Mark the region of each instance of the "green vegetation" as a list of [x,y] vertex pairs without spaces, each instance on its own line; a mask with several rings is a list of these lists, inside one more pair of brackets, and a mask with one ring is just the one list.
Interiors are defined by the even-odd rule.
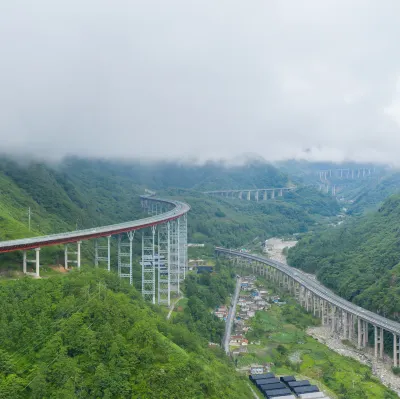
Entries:
[[378,379],[372,376],[371,369],[348,357],[341,356],[305,333],[306,327],[318,325],[320,322],[291,299],[283,298],[288,304],[281,306],[273,305],[268,311],[258,311],[251,321],[252,328],[246,336],[250,342],[259,342],[259,345],[249,345],[249,353],[238,358],[237,367],[241,367],[252,363],[273,363],[272,370],[279,375],[294,374],[302,378],[308,379],[320,386],[323,390],[335,392],[339,399],[390,398],[397,398],[396,394],[383,386]]
[[[199,191],[220,188],[246,188],[286,186],[289,182],[288,177],[267,163],[258,160],[243,166],[229,168],[219,163],[210,163],[199,167],[172,163],[144,164],[75,159],[68,159],[55,166],[50,166],[39,163],[22,164],[6,158],[0,158],[0,240],[4,240],[92,227],[134,219],[143,216],[138,196],[143,193],[145,187],[155,189],[161,195],[168,195],[183,199],[192,205],[189,222],[189,241],[236,247],[251,242],[258,236],[258,242],[275,235],[288,235],[300,232],[306,232],[322,217],[336,215],[339,206],[329,197],[307,187],[274,200],[256,202],[211,198]],[[59,264],[63,262],[63,247],[52,247],[41,251],[41,264]],[[2,268],[21,268],[21,253],[11,253],[1,257]],[[85,260],[93,259],[93,246],[86,242],[82,249]],[[32,210],[32,232],[28,230],[28,207]],[[140,236],[136,235],[134,249],[140,256]]]
[[168,194],[185,201],[191,205],[189,229],[189,240],[193,242],[211,244],[218,246],[237,247],[252,243],[255,238],[259,243],[268,238],[275,236],[289,235],[301,232],[306,232],[315,225],[316,221],[324,217],[336,215],[339,211],[339,206],[333,199],[314,190],[305,188],[273,200],[256,202],[211,197],[190,191],[177,192],[169,189]]
[[367,211],[376,210],[384,201],[389,196],[395,193],[398,193],[400,189],[400,173],[396,172],[386,176],[379,176],[379,178],[373,180],[362,190],[358,194],[354,202],[350,208],[349,213],[354,214],[361,214]]
[[0,397],[12,399],[23,398],[138,398],[249,398],[249,393],[246,380],[238,377],[221,350],[206,349],[207,340],[195,332],[190,332],[184,325],[168,322],[158,308],[144,303],[137,291],[112,274],[100,270],[79,272],[72,272],[66,276],[40,280],[24,279],[2,283],[0,293],[1,318],[0,325]]
[[219,261],[217,261],[212,274],[207,272],[199,274],[192,273],[188,275],[185,281],[185,296],[187,299],[183,313],[178,313],[174,318],[174,323],[185,324],[189,330],[197,333],[210,342],[220,343],[224,334],[225,326],[224,322],[210,312],[221,304],[225,304],[229,295],[232,294],[235,288],[235,273],[227,266]]
[[357,219],[351,219],[342,225],[319,234],[311,234],[301,239],[297,246],[289,250],[288,260],[291,265],[312,273],[316,273],[319,280],[342,296],[362,306],[394,319],[400,319],[400,262],[400,248],[399,243],[400,231],[398,225],[398,221],[400,217],[400,196],[393,196],[386,200],[380,209],[376,212]]

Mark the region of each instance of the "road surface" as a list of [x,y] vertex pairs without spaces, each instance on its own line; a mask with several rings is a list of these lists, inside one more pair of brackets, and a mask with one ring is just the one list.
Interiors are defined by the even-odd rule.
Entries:
[[237,303],[240,291],[241,283],[242,280],[240,276],[237,280],[235,291],[231,304],[226,322],[225,334],[223,340],[223,346],[226,353],[229,354],[229,344],[233,322],[235,315]]

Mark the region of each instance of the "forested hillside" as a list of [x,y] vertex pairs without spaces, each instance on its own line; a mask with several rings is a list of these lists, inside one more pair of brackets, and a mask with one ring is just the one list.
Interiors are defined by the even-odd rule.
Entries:
[[400,173],[396,172],[380,176],[379,179],[375,179],[367,186],[358,193],[357,194],[354,201],[349,210],[351,214],[361,214],[367,211],[376,210],[387,197],[400,191]]
[[[237,246],[258,236],[266,238],[278,234],[288,234],[307,231],[315,222],[316,216],[330,216],[336,214],[339,208],[334,200],[311,189],[300,189],[274,201],[254,202],[225,200],[206,196],[198,189],[284,186],[289,179],[267,163],[256,161],[248,165],[229,168],[221,164],[211,163],[201,166],[194,166],[169,163],[143,164],[69,158],[54,166],[36,162],[23,163],[4,157],[0,160],[0,240],[4,240],[85,228],[135,219],[143,215],[140,206],[139,195],[143,193],[145,188],[152,188],[162,195],[178,196],[193,205],[189,223],[189,239],[218,245]],[[64,249],[55,247],[42,251],[41,258],[44,263],[62,263]],[[20,265],[20,253],[1,256],[0,264]],[[83,249],[84,258],[92,260],[93,246],[84,244]],[[32,212],[31,231],[28,230],[28,207]]]
[[232,247],[236,247],[251,241],[257,237],[261,240],[278,235],[288,235],[301,232],[306,232],[315,225],[316,221],[322,217],[336,215],[339,211],[339,205],[335,200],[312,189],[305,188],[289,194],[282,198],[260,202],[229,199],[222,197],[211,197],[190,191],[168,190],[167,194],[185,201],[191,205],[189,232],[190,239],[196,242]]
[[90,175],[96,176],[99,172],[104,173],[108,176],[128,179],[134,184],[147,187],[156,190],[171,188],[177,188],[192,189],[196,191],[202,191],[224,189],[283,187],[288,185],[288,176],[265,161],[251,160],[246,164],[238,166],[229,166],[222,162],[208,162],[202,165],[174,162],[156,162],[152,163],[129,161],[131,162],[119,162],[70,158],[65,160],[59,165],[59,169],[68,175],[80,178]]
[[195,332],[191,332],[182,324],[173,324],[165,320],[165,314],[142,301],[140,294],[113,274],[100,270],[71,273],[67,276],[38,280],[24,279],[3,283],[0,292],[0,306],[2,310],[0,317],[0,397],[5,399],[32,398],[53,398],[62,399],[85,398],[152,398],[156,399],[209,398],[248,398],[250,394],[245,379],[237,375],[220,349],[207,350],[207,340]]
[[339,227],[332,228],[321,234],[311,234],[302,239],[295,248],[289,250],[289,264],[309,272],[316,273],[319,280],[342,296],[362,306],[388,317],[396,319],[400,318],[400,196],[394,195],[385,201],[378,211],[356,219],[351,219]]

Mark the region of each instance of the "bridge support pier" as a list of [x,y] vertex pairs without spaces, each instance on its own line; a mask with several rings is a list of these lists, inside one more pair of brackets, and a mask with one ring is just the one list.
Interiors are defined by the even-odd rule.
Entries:
[[359,318],[358,319],[358,349],[366,347],[368,343],[368,323],[365,321]]
[[383,330],[384,332],[383,328],[377,327],[379,326],[374,326],[374,334],[375,342],[374,349],[375,357],[383,358],[384,347]]
[[180,265],[179,254],[180,256],[179,249],[179,218],[178,220],[174,220],[170,222],[170,243],[169,247],[170,255],[170,291],[172,292],[179,293],[180,287]]
[[[64,264],[65,270],[68,270],[71,263],[76,264],[76,265],[79,269],[81,265],[81,241],[77,241],[77,250],[75,251],[68,251],[68,245],[70,244],[65,244],[64,249]],[[69,255],[74,255],[76,259],[70,259]]]
[[[110,271],[111,269],[111,236],[107,236],[107,246],[100,246],[99,243],[99,239],[96,239],[95,244],[95,266],[97,267],[99,266],[99,262],[102,261],[107,262],[107,270]],[[100,250],[104,255],[104,251],[108,251],[106,256],[100,256],[99,254]]]
[[146,235],[144,231],[142,234],[142,263],[141,261],[142,269],[142,295],[145,300],[149,300],[155,305],[155,229],[156,229],[154,225],[151,229],[151,234]]
[[180,281],[184,280],[186,278],[187,260],[187,216],[185,213],[179,220],[180,225],[179,226],[179,247],[180,275]]
[[395,334],[393,334],[393,366],[396,367],[400,367],[400,336],[398,336]]
[[248,191],[247,194],[247,200],[250,201],[251,199],[251,191]]
[[40,248],[37,248],[35,249],[36,253],[35,263],[36,269],[36,277],[40,277]]
[[[118,273],[120,278],[128,278],[131,285],[132,285],[132,272],[133,250],[133,246],[134,230],[126,233],[129,240],[129,244],[123,241],[123,234],[118,235]],[[125,248],[129,248],[129,252],[123,252]]]
[[158,261],[159,259],[158,268],[158,304],[164,304],[170,307],[170,222],[166,222],[168,223],[161,224],[158,230],[158,249],[159,247],[158,256],[159,254]]
[[26,274],[27,272],[27,252],[25,249],[23,252],[23,273]]
[[255,194],[255,199],[257,203],[259,200],[259,191],[256,191]]

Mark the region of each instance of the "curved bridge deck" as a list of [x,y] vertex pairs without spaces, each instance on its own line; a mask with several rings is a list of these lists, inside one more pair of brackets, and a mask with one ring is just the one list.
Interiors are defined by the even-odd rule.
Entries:
[[161,202],[167,205],[173,206],[172,210],[154,216],[133,221],[110,225],[94,228],[36,237],[6,241],[0,242],[0,253],[10,252],[18,250],[24,250],[33,249],[40,247],[77,242],[77,241],[103,237],[137,230],[158,225],[178,218],[189,212],[190,208],[188,204],[178,201],[162,199],[154,197],[142,196],[142,200]]
[[[152,195],[141,196],[142,207],[152,216],[137,220],[94,228],[44,236],[0,242],[0,253],[22,251],[23,273],[40,277],[40,250],[44,247],[64,244],[64,263],[66,271],[72,265],[81,268],[81,243],[85,240],[95,239],[95,251],[94,264],[105,263],[109,272],[111,268],[111,240],[114,235],[117,239],[117,268],[119,277],[128,279],[131,285],[133,281],[133,240],[135,231],[141,230],[142,254],[140,265],[142,270],[142,294],[144,298],[156,303],[170,305],[171,301],[171,295],[180,295],[180,283],[184,280],[187,267],[187,214],[190,209],[189,205],[179,201],[157,198]],[[28,259],[27,251],[34,249],[36,253],[34,259]],[[28,272],[28,263],[34,263],[34,273]],[[100,245],[101,237],[107,237],[106,242]],[[76,243],[76,249],[70,250],[71,245]]]

